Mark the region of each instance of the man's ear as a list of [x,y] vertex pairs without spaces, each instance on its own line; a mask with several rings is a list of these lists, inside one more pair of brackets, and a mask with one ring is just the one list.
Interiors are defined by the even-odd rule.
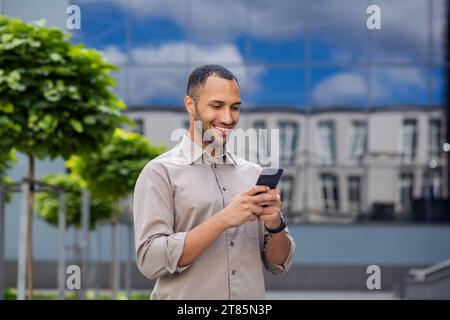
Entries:
[[195,110],[194,103],[193,99],[189,96],[187,94],[184,98],[184,101],[185,107],[188,113],[191,115],[193,114]]

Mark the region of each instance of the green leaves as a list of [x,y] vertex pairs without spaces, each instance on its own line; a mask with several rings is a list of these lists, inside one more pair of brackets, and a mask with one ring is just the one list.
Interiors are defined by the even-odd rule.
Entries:
[[1,42],[4,43],[10,42],[14,38],[13,34],[9,33],[4,33],[6,34],[2,34],[1,38]]
[[4,102],[0,101],[0,112],[9,113],[13,113],[14,111],[14,105],[10,102]]
[[132,192],[134,186],[139,174],[148,161],[154,158],[166,150],[165,146],[156,146],[147,141],[143,136],[134,133],[130,133],[118,128],[114,133],[112,141],[97,152],[72,157],[67,161],[66,166],[75,174],[82,178],[93,192],[110,196],[116,201]]
[[84,123],[89,124],[91,125],[96,123],[96,118],[93,116],[88,116],[84,117]]
[[50,53],[50,60],[54,62],[57,62],[64,61],[64,60],[61,55],[55,52],[51,52],[53,53]]
[[[16,159],[14,149],[7,150],[5,149],[0,145],[0,185],[5,184],[12,183],[12,179],[9,177],[5,175],[5,171],[11,168],[12,163],[16,161]],[[9,202],[11,199],[11,193],[7,191],[6,196],[6,202]]]
[[116,127],[128,121],[122,114],[124,107],[123,103],[112,91],[113,79],[110,74],[116,67],[107,62],[98,51],[85,48],[82,44],[74,45],[69,42],[70,35],[60,30],[39,25],[25,23],[17,19],[0,16],[0,131],[1,143],[7,149],[14,147],[21,152],[41,158],[61,156],[68,159],[72,154],[94,152],[104,144],[110,141]]
[[[81,206],[81,196],[82,182],[79,177],[72,174],[51,174],[44,177],[43,179],[46,183],[63,188],[66,193],[66,222],[67,226],[73,226],[80,227],[81,218],[81,214],[80,210]],[[57,225],[58,221],[58,208],[59,204],[58,199],[58,195],[54,193],[46,192],[37,194],[37,199],[38,215],[50,224]],[[93,229],[97,221],[104,219],[108,219],[112,213],[112,202],[110,197],[106,197],[91,193],[90,222],[90,228]]]
[[69,122],[72,127],[76,132],[81,133],[83,132],[83,127],[82,123],[77,120],[73,119],[70,119]]
[[13,70],[7,75],[3,77],[3,80],[6,81],[7,85],[8,85],[9,89],[19,91],[23,91],[25,90],[25,86],[24,85],[20,83],[21,77],[20,72],[16,70]]

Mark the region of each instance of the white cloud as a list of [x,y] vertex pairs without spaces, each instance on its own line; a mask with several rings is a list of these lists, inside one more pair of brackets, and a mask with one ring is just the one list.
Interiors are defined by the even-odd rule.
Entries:
[[[144,47],[134,48],[130,54],[132,62],[139,64],[131,67],[122,67],[121,76],[117,78],[120,86],[124,87],[125,85],[119,82],[125,82],[127,78],[124,73],[128,72],[129,85],[127,97],[123,97],[131,104],[143,104],[147,101],[155,97],[171,97],[178,99],[182,102],[187,80],[191,67],[178,67],[162,68],[161,64],[175,61],[179,62],[183,61],[185,53],[185,48],[189,46],[192,57],[199,64],[216,63],[221,62],[224,66],[228,65],[224,61],[228,62],[229,68],[237,77],[241,87],[241,91],[248,93],[255,93],[259,88],[257,79],[264,73],[264,68],[261,67],[252,69],[250,74],[244,66],[244,60],[237,47],[232,44],[223,44],[216,46],[201,46],[184,42],[172,42],[166,43],[158,47]],[[103,54],[112,63],[120,65],[127,61],[125,52],[120,51],[117,47],[111,46],[105,49]]]
[[[313,89],[313,97],[316,104],[332,106],[335,105],[343,105],[347,102],[364,99],[367,93],[367,86],[364,76],[355,72],[341,72],[332,75],[318,83]],[[398,68],[394,69],[390,69],[376,69],[372,71],[371,84],[371,97],[373,101],[391,97],[397,94],[406,95],[412,90],[416,90],[425,91],[427,82],[426,74],[418,68]]]
[[354,73],[347,72],[345,73],[339,73],[323,80],[316,85],[313,90],[313,96],[316,103],[320,105],[337,105],[335,104],[343,105],[347,101],[351,101],[356,98],[359,99],[363,98],[366,93],[366,85],[362,76]]
[[113,46],[108,46],[103,52],[103,56],[111,63],[117,65],[122,65],[126,63],[127,62],[127,58],[126,54],[118,49],[117,47]]
[[[231,42],[249,32],[255,38],[275,42],[298,37],[303,38],[308,30],[312,39],[319,38],[333,45],[337,55],[342,55],[344,51],[359,54],[365,49],[363,43],[369,36],[372,40],[372,46],[378,58],[386,57],[400,61],[409,61],[417,57],[426,58],[427,32],[427,1],[419,0],[407,0],[397,1],[379,0],[375,2],[381,9],[381,30],[370,31],[366,30],[366,15],[367,2],[358,0],[339,0],[317,1],[298,0],[274,2],[270,0],[246,1],[237,0],[221,1],[198,0],[194,1],[166,0],[119,0],[122,5],[133,10],[136,16],[166,18],[176,23],[198,43],[212,43]],[[437,42],[441,36],[446,16],[438,13],[433,16],[432,27]],[[445,12],[445,1],[433,1],[434,12]],[[187,12],[191,12],[189,18]]]
[[395,93],[406,94],[412,89],[419,90],[425,90],[427,81],[426,74],[418,68],[400,68],[382,69],[378,68],[378,69],[373,70],[373,74],[372,95],[374,100],[381,99],[394,95]]

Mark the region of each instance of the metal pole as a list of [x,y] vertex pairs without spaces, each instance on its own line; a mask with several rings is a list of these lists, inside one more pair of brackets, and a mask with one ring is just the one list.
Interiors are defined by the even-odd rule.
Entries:
[[112,298],[113,300],[117,300],[118,293],[120,289],[120,270],[118,241],[119,231],[118,224],[116,218],[114,218],[114,220],[112,224],[112,232],[113,256],[113,289]]
[[66,263],[65,259],[66,254],[65,249],[66,251],[66,219],[65,196],[65,192],[60,190],[59,195],[58,222],[59,232],[59,245],[58,268],[58,283],[59,299],[64,301],[65,295],[65,273]]
[[82,245],[81,243],[82,251],[82,282],[81,295],[81,299],[86,300],[86,293],[88,281],[88,251],[89,225],[89,221],[90,211],[89,213],[90,205],[90,197],[89,193],[87,189],[83,189],[82,194],[82,230],[83,234],[82,237]]
[[5,274],[5,267],[6,265],[4,251],[4,234],[5,226],[4,211],[5,195],[6,187],[0,185],[0,300],[4,299]]
[[131,273],[132,253],[133,249],[132,242],[133,242],[132,235],[132,226],[133,225],[129,224],[127,225],[128,245],[127,261],[126,265],[125,284],[127,295],[128,300],[131,300]]
[[29,182],[25,179],[23,179],[21,187],[21,203],[20,207],[19,228],[18,262],[17,283],[17,300],[25,300],[26,278],[26,264],[27,242],[27,234],[28,224],[31,223],[28,219],[28,195],[30,187]]
[[100,271],[99,273],[100,268],[101,254],[101,235],[100,224],[96,222],[96,246],[94,246],[94,254],[95,258],[94,271],[94,285],[95,283],[94,289],[94,293],[95,299],[98,297],[99,293],[99,277]]

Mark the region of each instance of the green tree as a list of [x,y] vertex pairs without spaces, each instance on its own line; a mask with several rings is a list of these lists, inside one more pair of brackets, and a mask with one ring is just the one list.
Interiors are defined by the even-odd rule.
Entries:
[[93,193],[112,197],[113,238],[112,253],[111,282],[114,296],[116,292],[117,288],[113,275],[115,266],[114,265],[116,250],[115,246],[116,228],[116,220],[119,214],[119,200],[129,195],[133,191],[137,178],[147,162],[161,154],[166,150],[166,146],[157,146],[152,144],[141,135],[134,133],[130,133],[121,129],[117,129],[110,144],[104,146],[99,152],[87,154],[80,156],[72,156],[67,162],[67,166],[71,169],[72,173],[80,176],[86,183],[89,189]]
[[5,150],[1,150],[0,155],[0,172],[1,172],[5,173],[6,171],[7,170],[11,168],[11,164],[16,161],[16,159],[14,149],[10,149],[9,151]]
[[[66,159],[75,153],[91,152],[109,140],[115,128],[127,119],[121,113],[125,106],[111,91],[114,82],[109,73],[116,68],[105,60],[99,52],[80,45],[71,44],[69,34],[55,28],[48,28],[43,25],[28,24],[16,19],[0,16],[0,142],[2,149],[14,147],[18,151],[24,153],[29,158],[28,179],[34,179],[34,158],[38,159],[62,157]],[[28,282],[28,298],[32,298],[32,226],[30,222],[27,234],[28,240],[27,264]],[[28,197],[29,221],[32,221],[34,193],[32,187]]]
[[[66,210],[66,227],[73,226],[80,228],[81,224],[81,205],[82,183],[80,178],[72,174],[51,174],[44,177],[42,180],[51,185],[60,187],[65,190]],[[57,193],[39,193],[37,196],[37,213],[42,219],[53,225],[58,225],[58,215],[59,201]],[[90,199],[90,218],[89,225],[90,229],[94,229],[97,221],[110,218],[112,210],[111,200],[105,196],[100,196],[95,194],[91,194]]]
[[[12,163],[16,161],[16,159],[14,149],[10,149],[9,151],[3,150],[2,151],[0,147],[0,185],[5,184],[11,183],[13,181],[6,175],[6,171],[11,168]],[[10,195],[9,191],[6,195],[5,199],[7,202],[10,201]]]
[[[89,189],[93,193],[112,197],[113,203],[117,204],[119,200],[132,192],[139,174],[147,162],[161,154],[166,150],[166,146],[158,146],[151,143],[144,137],[136,133],[131,133],[121,129],[116,129],[114,133],[112,141],[108,144],[103,146],[99,151],[82,155],[73,155],[67,162],[67,166],[73,174],[80,176],[86,183]],[[113,205],[113,210],[117,210],[117,205]]]

